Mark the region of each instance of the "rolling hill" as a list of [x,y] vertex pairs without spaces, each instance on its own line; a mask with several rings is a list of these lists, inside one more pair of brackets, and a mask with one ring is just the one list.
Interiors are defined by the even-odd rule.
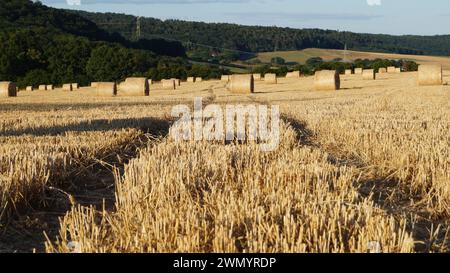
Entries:
[[380,53],[374,52],[353,51],[349,50],[348,51],[331,49],[326,49],[311,48],[297,51],[283,51],[259,53],[256,58],[265,63],[269,63],[273,57],[280,57],[284,59],[288,62],[297,62],[303,65],[309,58],[316,57],[320,57],[326,61],[330,61],[339,58],[346,59],[351,62],[357,59],[402,59],[414,61],[420,64],[433,63],[442,64],[444,69],[450,70],[450,57],[440,56],[411,55],[401,54]]

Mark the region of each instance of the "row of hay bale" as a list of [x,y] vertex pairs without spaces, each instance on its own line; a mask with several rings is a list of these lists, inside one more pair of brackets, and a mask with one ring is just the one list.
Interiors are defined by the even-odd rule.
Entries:
[[[123,82],[118,85],[112,82],[95,82],[91,83],[91,88],[96,88],[96,92],[98,96],[112,96],[116,95],[127,96],[148,96],[150,92],[150,86],[154,84],[151,79],[148,79],[144,77],[129,77]],[[164,79],[161,81],[162,89],[171,90],[176,90],[181,84],[181,79],[172,78],[170,79]],[[188,77],[187,80],[188,83],[202,82],[204,80],[200,77]]]
[[[324,70],[320,71],[316,71],[314,77],[314,89],[317,91],[326,91],[339,90],[341,84],[339,72],[335,70]],[[228,89],[233,93],[254,93],[254,88],[255,74],[245,74],[243,75],[234,75],[222,77],[222,80],[229,79]],[[418,72],[418,85],[443,85],[442,70],[442,66],[438,65],[420,65]],[[376,80],[376,74],[374,69],[362,69],[357,72],[361,73],[363,80]],[[275,74],[265,74],[264,80],[271,83],[277,83],[277,78]],[[389,70],[397,72],[390,72],[392,73],[398,73],[398,69],[394,67]]]
[[68,84],[63,84],[62,86],[62,90],[65,91],[73,91],[79,89],[79,84],[77,83],[66,83]]
[[[79,87],[78,83],[72,83],[70,84],[63,84],[62,89],[67,91],[71,91],[75,89],[78,89]],[[54,85],[38,85],[38,86],[37,90],[42,91],[48,91],[55,90],[55,89]],[[36,89],[32,86],[28,86],[24,89],[27,91],[33,91]],[[70,89],[69,87],[70,85]]]
[[[277,84],[277,75],[269,73],[264,75],[264,79],[260,74],[222,75],[221,80],[228,82],[228,89],[233,93],[253,93],[255,87],[254,80],[263,80],[267,83],[272,84]],[[318,91],[321,90],[340,90],[340,74],[334,70],[324,70],[322,71],[317,71],[314,76],[314,89]],[[149,81],[144,78],[128,78],[119,87],[121,93],[127,95],[143,95],[148,96],[149,92]],[[430,66],[423,65],[419,67],[419,77],[418,81],[419,85],[442,84],[442,70],[441,66]],[[166,79],[161,81],[163,89],[175,90],[182,82],[178,79]],[[376,74],[374,69],[358,69],[354,71],[362,75],[363,80],[376,80]],[[117,94],[117,89],[114,84],[110,83],[109,84],[103,83],[103,89],[106,85],[109,94]],[[300,78],[300,71],[293,71],[285,77],[289,78]],[[191,76],[187,82],[197,82]],[[390,71],[399,70],[395,67],[388,70]],[[102,91],[97,94],[104,94]]]
[[263,80],[267,83],[272,84],[277,84],[277,78],[276,74],[268,73],[262,79],[261,74],[245,74],[239,75],[239,74],[227,76],[223,76],[222,79],[223,81],[228,80],[228,90],[234,93],[253,93],[255,86],[254,81],[256,80],[260,81]]
[[[233,93],[236,93],[240,94],[245,93],[254,93],[255,83],[254,85],[255,78],[255,74],[243,74],[241,75],[234,75],[228,76],[229,81],[228,84],[228,90]],[[317,90],[338,90],[340,87],[340,80],[339,73],[336,71],[322,70],[324,71],[316,71],[314,78],[314,88]],[[276,74],[265,74],[264,79],[265,82],[275,84],[277,83],[277,78]],[[290,78],[294,78],[298,76],[296,75],[294,76],[291,74]]]
[[[49,91],[54,90],[54,86],[52,85],[39,85],[38,88],[39,91],[47,91],[47,90]],[[27,90],[29,90],[33,91],[34,90],[32,86],[29,86],[25,89]]]
[[189,83],[192,83],[203,82],[203,78],[201,77],[188,77],[186,81]]
[[[397,73],[401,73],[401,68],[391,67],[387,67],[389,68],[380,68],[378,69],[378,73],[382,74],[387,73],[392,74]],[[358,75],[362,75],[365,69],[361,68],[355,68],[354,72],[354,74],[352,69],[346,69],[344,73],[346,75],[351,75],[355,74]]]
[[[151,80],[141,77],[132,77],[127,79],[118,86],[113,82],[95,82],[91,83],[91,87],[95,88],[97,96],[116,96],[119,90],[121,95],[130,96],[148,96],[150,91]],[[277,75],[268,73],[262,78],[260,74],[226,75],[222,75],[221,81],[228,81],[228,89],[234,93],[254,93],[254,80],[263,80],[267,83],[272,84],[277,84]],[[340,76],[338,72],[334,70],[324,70],[322,71],[317,71],[314,76],[314,90],[340,90]],[[418,85],[443,85],[443,80],[442,65],[420,65],[418,71]],[[17,96],[17,88],[14,82],[0,82],[0,97],[12,97]],[[355,68],[355,74],[360,74],[364,80],[376,80],[376,74],[374,69],[369,69]],[[180,79],[167,79],[162,81],[163,89],[168,89],[175,90],[181,83]],[[63,84],[63,90],[70,91],[80,88],[77,83]],[[53,85],[40,85],[38,90],[54,90]],[[300,77],[299,71],[295,71],[286,78],[295,78]],[[391,73],[398,73],[398,68],[394,67],[385,71],[397,71]],[[187,82],[196,82],[196,79],[189,78]],[[28,86],[26,90],[32,91],[33,87]]]

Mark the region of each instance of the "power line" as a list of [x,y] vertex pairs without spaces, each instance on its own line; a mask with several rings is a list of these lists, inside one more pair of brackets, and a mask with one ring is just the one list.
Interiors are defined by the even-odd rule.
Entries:
[[[175,41],[186,44],[190,44],[208,48],[213,49],[220,49],[225,51],[229,51],[248,54],[252,54],[253,55],[258,53],[234,49],[231,49],[218,46],[213,46],[189,41],[185,41],[178,39],[173,38],[169,38],[160,34],[144,34],[145,37],[151,36],[152,37],[163,39],[171,41]],[[126,32],[120,31],[120,33],[125,34],[131,34],[131,37],[135,36],[137,41],[138,40],[142,37],[141,18],[143,17],[137,17],[136,22],[136,31],[130,32],[132,31]],[[113,23],[103,22],[101,23],[96,23],[94,24],[101,25],[122,25],[131,26],[134,24],[132,23]]]
[[137,17],[136,26],[136,40],[139,40],[141,36],[141,17]]

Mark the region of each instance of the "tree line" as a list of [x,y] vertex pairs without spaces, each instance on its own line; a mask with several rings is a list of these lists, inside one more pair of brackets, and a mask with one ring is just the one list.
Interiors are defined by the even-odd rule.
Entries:
[[313,75],[316,71],[325,70],[335,70],[342,74],[348,69],[354,70],[355,68],[374,69],[376,73],[381,68],[386,68],[390,66],[401,68],[403,72],[417,71],[418,65],[416,62],[407,60],[399,60],[377,59],[373,60],[365,59],[358,59],[353,62],[343,62],[340,58],[332,61],[325,61],[319,57],[314,57],[307,60],[305,64],[287,65],[283,64],[285,63],[280,57],[276,57],[271,64],[264,64],[253,67],[252,72],[255,73],[259,73],[263,75],[269,73],[274,73],[283,78],[288,72],[299,71],[303,75]]

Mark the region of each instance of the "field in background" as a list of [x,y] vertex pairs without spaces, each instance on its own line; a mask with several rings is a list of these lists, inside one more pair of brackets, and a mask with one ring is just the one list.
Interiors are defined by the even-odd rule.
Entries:
[[[449,232],[450,220],[450,157],[449,144],[450,86],[416,87],[416,73],[381,74],[376,81],[362,81],[358,75],[342,76],[342,90],[335,92],[312,92],[313,78],[281,79],[276,86],[256,81],[256,93],[248,95],[229,94],[223,82],[183,83],[178,91],[165,91],[154,85],[149,97],[96,98],[89,87],[74,92],[52,91],[20,92],[18,98],[0,98],[0,214],[8,224],[1,226],[0,251],[30,251],[73,252],[73,242],[83,252],[362,252],[379,248],[382,252],[450,252]],[[283,117],[280,149],[270,153],[262,153],[255,143],[174,142],[166,135],[173,119],[170,115],[172,106],[181,103],[191,106],[196,95],[203,97],[204,104],[255,103],[279,105]]]
[[[330,61],[337,58],[345,59],[345,51],[341,50],[323,49],[312,48],[298,51],[285,51],[273,52],[259,53],[256,58],[260,59],[262,62],[269,63],[273,57],[280,57],[284,59],[288,62],[297,62],[303,64],[310,58],[315,57],[321,57],[326,61]],[[353,61],[357,59],[375,59],[379,58],[384,59],[405,59],[415,61],[420,64],[442,64],[444,69],[450,70],[450,57],[426,56],[408,55],[381,53],[365,52],[354,51],[348,50],[346,53],[346,57],[348,61]]]

